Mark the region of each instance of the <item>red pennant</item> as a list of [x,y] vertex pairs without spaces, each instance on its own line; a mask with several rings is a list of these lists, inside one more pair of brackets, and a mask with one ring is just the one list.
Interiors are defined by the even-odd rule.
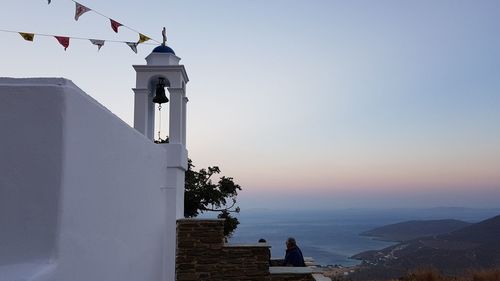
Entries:
[[122,24],[118,22],[113,20],[114,19],[110,19],[111,23],[111,26],[114,32],[117,33],[118,33],[118,29],[120,26],[124,26]]
[[70,38],[68,37],[58,36],[54,36],[58,41],[65,49],[66,52],[67,47],[68,49]]

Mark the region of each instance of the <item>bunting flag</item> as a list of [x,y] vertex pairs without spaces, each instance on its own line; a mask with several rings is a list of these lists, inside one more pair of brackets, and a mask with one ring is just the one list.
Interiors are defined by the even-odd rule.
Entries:
[[141,44],[139,43],[143,43],[151,39],[152,38],[150,38],[147,36],[140,33],[139,34],[139,39],[138,43]]
[[137,47],[138,43],[132,42],[125,42],[132,50],[133,51],[137,54]]
[[[134,53],[138,54],[138,48],[139,42],[122,41],[114,40],[110,40],[87,38],[80,37],[60,36],[52,34],[34,33],[23,32],[12,30],[6,30],[0,29],[0,33],[4,32],[9,33],[16,33],[20,35],[24,40],[32,42],[35,36],[46,37],[53,37],[63,46],[66,51],[69,46],[71,40],[83,40],[90,41],[93,45],[98,47],[98,52],[103,47],[106,42],[113,43],[119,43],[121,44],[126,43],[131,49]],[[144,42],[143,45],[158,46],[154,43]],[[153,38],[148,40],[154,40]]]
[[[94,11],[96,14],[101,16],[110,20],[111,26],[114,32],[118,34],[118,30],[121,26],[139,34],[139,41],[136,43],[143,43],[147,41],[151,40],[158,43],[162,43],[150,37],[149,37],[130,27],[118,22],[107,16],[101,13],[86,6],[81,4],[75,0],[67,0],[75,3],[75,21],[78,21],[81,16],[85,13],[90,11]],[[51,4],[51,0],[47,0],[48,4]]]
[[28,33],[20,32],[18,33],[27,41],[31,41],[31,43],[34,39],[34,35],[36,34],[32,33]]
[[[138,46],[138,42],[123,41],[113,40],[109,40],[89,38],[77,37],[66,36],[62,36],[51,34],[33,33],[25,32],[10,30],[6,30],[0,29],[0,32],[13,33],[19,34],[24,40],[30,41],[34,41],[34,36],[49,37],[53,37],[57,39],[61,44],[67,44],[69,47],[69,41],[74,40],[84,40],[89,41],[93,44],[97,46],[101,45],[101,48],[105,42],[118,43],[123,44],[121,43],[135,44],[135,46]],[[155,46],[157,45],[154,43],[150,43],[146,42],[141,44]],[[149,39],[152,40],[154,39]]]
[[[77,0],[67,0],[75,3],[75,21],[78,21],[81,16],[85,13],[91,11],[95,12],[96,14],[101,16],[109,20],[110,20],[111,26],[111,27],[115,33],[118,33],[119,27],[123,27],[128,29],[139,34],[139,39],[137,43],[139,43],[140,44],[150,40],[160,44],[161,42],[158,41],[152,38],[147,36],[140,32],[130,27],[118,22],[107,16],[97,11],[77,2]],[[52,0],[47,0],[48,4],[51,4]]]
[[65,52],[67,48],[68,48],[70,39],[69,37],[59,36],[54,36],[58,41],[65,49],[64,48]]
[[104,44],[105,42],[104,40],[90,39],[89,39],[92,44],[97,46],[98,48],[98,52]]
[[91,11],[91,9],[77,2],[74,3],[76,4],[75,11],[75,20],[78,21],[79,17],[85,13],[89,11]]
[[118,33],[118,29],[120,26],[124,26],[122,24],[118,22],[113,20],[114,19],[110,19],[111,25],[112,28],[115,33]]

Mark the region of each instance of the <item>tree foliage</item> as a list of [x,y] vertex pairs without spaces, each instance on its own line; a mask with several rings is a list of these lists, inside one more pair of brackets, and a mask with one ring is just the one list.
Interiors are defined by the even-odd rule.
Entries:
[[239,223],[238,219],[232,216],[231,213],[238,213],[240,209],[236,205],[236,199],[238,192],[241,188],[239,185],[234,183],[233,178],[222,176],[216,182],[212,179],[222,172],[217,166],[209,167],[195,172],[191,159],[188,159],[188,169],[185,175],[185,202],[184,207],[185,217],[195,217],[205,212],[219,212],[218,218],[225,219],[224,234],[226,237],[230,237]]

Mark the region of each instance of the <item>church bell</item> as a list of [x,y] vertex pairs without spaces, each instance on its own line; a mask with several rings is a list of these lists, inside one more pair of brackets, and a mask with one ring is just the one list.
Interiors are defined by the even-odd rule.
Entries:
[[156,90],[155,95],[152,102],[160,104],[165,103],[166,103],[170,100],[166,97],[165,90],[165,79],[163,78],[159,78],[159,81],[157,85],[156,86]]

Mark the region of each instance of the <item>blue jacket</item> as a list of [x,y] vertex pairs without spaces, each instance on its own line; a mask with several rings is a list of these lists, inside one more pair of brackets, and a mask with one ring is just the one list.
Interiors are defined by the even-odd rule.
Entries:
[[284,262],[284,266],[304,267],[305,267],[305,263],[304,260],[303,255],[300,249],[296,246],[296,247],[289,249],[286,250],[286,253]]

